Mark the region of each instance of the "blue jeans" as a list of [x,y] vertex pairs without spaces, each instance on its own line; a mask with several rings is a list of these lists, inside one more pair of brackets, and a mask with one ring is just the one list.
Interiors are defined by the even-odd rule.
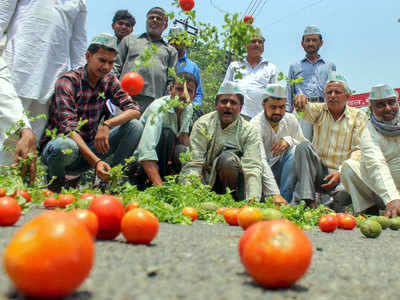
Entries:
[[[48,166],[48,175],[50,179],[52,176],[63,177],[67,174],[79,174],[91,168],[89,164],[80,153],[78,145],[70,138],[58,137],[48,142],[41,155],[43,163]],[[101,159],[104,159],[113,154],[111,164],[110,162],[111,167],[124,162],[124,160],[132,155],[138,144],[143,130],[143,126],[139,120],[132,120],[122,125],[114,128],[110,131],[108,140],[110,147],[109,151],[103,154],[97,152],[94,145],[94,140],[87,143],[88,147]]]
[[290,203],[292,202],[293,192],[295,185],[296,181],[295,162],[294,156],[295,150],[294,152],[294,147],[290,147],[271,168],[278,186],[279,186],[281,195]]

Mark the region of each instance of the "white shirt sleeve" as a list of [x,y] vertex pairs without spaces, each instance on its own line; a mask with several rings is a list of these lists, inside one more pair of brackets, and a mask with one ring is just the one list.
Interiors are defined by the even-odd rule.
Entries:
[[88,45],[87,38],[87,27],[86,29],[87,10],[86,3],[82,0],[81,0],[80,5],[80,11],[73,26],[73,31],[71,37],[70,45],[70,49],[71,65],[72,69],[75,69],[85,64],[85,53]]
[[15,11],[18,0],[0,0],[0,39],[3,34],[4,34]]
[[260,143],[260,147],[261,157],[263,167],[262,180],[262,191],[264,196],[279,195],[280,193],[279,188],[276,182],[273,174],[267,159],[263,143]]

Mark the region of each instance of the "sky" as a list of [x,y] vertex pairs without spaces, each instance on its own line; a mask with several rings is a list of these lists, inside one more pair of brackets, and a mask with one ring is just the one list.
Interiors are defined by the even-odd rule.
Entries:
[[[379,1],[365,0],[265,0],[195,0],[196,19],[204,23],[208,23],[221,27],[224,23],[224,13],[238,13],[242,16],[252,5],[259,6],[254,14],[255,20],[253,24],[261,30],[266,38],[264,58],[276,65],[279,71],[287,74],[290,65],[304,57],[304,51],[300,44],[304,27],[308,25],[318,25],[322,33],[324,42],[319,52],[321,57],[336,64],[337,70],[345,75],[351,88],[358,93],[368,92],[371,86],[385,82],[395,88],[400,88],[400,21],[400,0],[383,0]],[[101,0],[86,0],[88,8],[87,28],[89,41],[96,33],[105,32],[113,33],[111,26],[113,16],[118,9],[127,9],[136,19],[136,25],[134,29],[134,34],[142,34],[145,30],[145,14],[151,8],[157,6],[163,7],[166,11],[178,13],[178,9],[172,5],[170,0],[148,0],[144,1],[118,0],[109,1]]]

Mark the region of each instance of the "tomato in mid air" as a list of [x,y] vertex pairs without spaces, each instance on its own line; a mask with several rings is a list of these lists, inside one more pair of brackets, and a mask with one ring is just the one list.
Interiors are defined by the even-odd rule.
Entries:
[[249,15],[245,15],[243,21],[246,23],[250,23],[251,25],[254,21],[254,20],[253,16]]
[[180,0],[179,2],[179,6],[180,6],[182,10],[187,11],[191,11],[193,8],[195,4],[194,0]]
[[142,91],[144,84],[144,80],[142,76],[138,73],[134,72],[127,72],[123,77],[121,81],[121,88],[130,95],[132,96],[137,95]]

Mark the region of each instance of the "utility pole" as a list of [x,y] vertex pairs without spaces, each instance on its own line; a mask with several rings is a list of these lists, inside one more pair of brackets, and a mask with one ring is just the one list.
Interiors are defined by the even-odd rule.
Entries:
[[195,27],[188,24],[189,19],[187,18],[186,20],[180,19],[175,19],[173,22],[174,25],[179,24],[183,25],[185,30],[187,33],[192,35],[197,36],[198,32],[198,28]]

